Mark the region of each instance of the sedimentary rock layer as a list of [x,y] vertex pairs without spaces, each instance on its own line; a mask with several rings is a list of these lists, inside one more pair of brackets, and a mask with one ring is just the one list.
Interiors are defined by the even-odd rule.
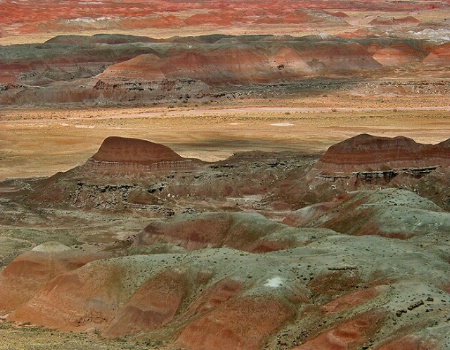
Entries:
[[166,161],[167,162],[185,160],[183,158],[168,147],[163,145],[144,140],[111,136],[105,139],[97,152],[92,157],[92,159],[98,162],[115,163],[132,163],[148,165],[155,163]]
[[400,170],[406,168],[412,169],[416,168],[439,167],[444,169],[450,166],[450,155],[449,140],[444,141],[436,145],[428,145],[416,143],[414,140],[404,137],[398,137],[392,138],[362,134],[351,138],[330,147],[317,163],[314,168],[322,174],[329,175],[350,174],[354,172],[386,171],[392,169],[396,169]]

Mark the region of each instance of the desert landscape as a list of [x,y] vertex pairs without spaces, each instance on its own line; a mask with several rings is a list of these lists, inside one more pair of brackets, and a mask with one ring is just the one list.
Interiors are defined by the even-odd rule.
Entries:
[[448,1],[224,1],[99,1],[0,1],[0,349],[21,349],[310,350],[370,349],[383,350],[442,350],[450,348],[450,5]]

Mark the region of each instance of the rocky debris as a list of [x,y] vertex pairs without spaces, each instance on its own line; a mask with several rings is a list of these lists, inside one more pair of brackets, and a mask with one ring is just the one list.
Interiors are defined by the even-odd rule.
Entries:
[[[84,164],[68,171],[30,184],[26,194],[27,198],[42,206],[59,207],[70,207],[114,211],[137,211],[158,217],[170,216],[174,214],[192,211],[193,206],[200,211],[207,211],[216,206],[233,211],[249,208],[256,209],[270,208],[271,202],[264,200],[279,189],[276,184],[303,176],[317,156],[291,153],[277,153],[251,152],[243,154],[237,154],[224,161],[213,163],[205,163],[195,159],[182,158],[165,146],[155,144],[142,140],[141,147],[135,148],[133,139],[120,139],[110,148],[102,145],[101,150]],[[286,206],[298,205],[294,199],[291,203],[282,204]],[[210,203],[205,205],[205,199],[209,199]]]
[[387,79],[368,81],[356,84],[354,91],[365,94],[374,95],[392,94],[399,95],[409,94],[410,95],[445,95],[450,93],[450,82],[445,79],[437,79],[423,80],[425,79],[416,80],[407,78],[409,79]]

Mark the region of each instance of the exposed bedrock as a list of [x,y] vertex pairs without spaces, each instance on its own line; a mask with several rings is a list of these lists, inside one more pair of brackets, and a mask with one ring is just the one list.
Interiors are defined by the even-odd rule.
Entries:
[[[433,145],[424,145],[404,137],[387,138],[368,135],[358,135],[333,146],[317,161],[318,155],[265,153],[250,152],[234,156],[224,161],[215,163],[204,163],[198,160],[183,158],[167,147],[147,141],[114,137],[106,139],[98,152],[83,165],[73,169],[33,183],[33,190],[26,193],[29,199],[46,206],[64,206],[105,210],[138,210],[151,211],[157,216],[168,216],[178,212],[188,212],[197,205],[206,210],[215,210],[218,206],[229,211],[249,210],[260,210],[270,216],[273,210],[297,209],[322,202],[328,202],[350,191],[367,189],[372,190],[389,187],[407,189],[429,199],[444,209],[450,208],[449,140]],[[205,199],[211,201],[207,205]]]
[[[19,256],[0,273],[0,307],[8,321],[41,325],[63,331],[94,332],[109,338],[151,339],[191,350],[322,349],[392,349],[396,347],[442,349],[448,348],[449,277],[448,236],[450,222],[449,213],[423,196],[432,192],[448,197],[448,140],[435,145],[422,145],[404,137],[388,138],[360,135],[334,146],[317,162],[318,155],[252,152],[237,154],[224,161],[209,164],[191,160],[191,167],[180,166],[186,160],[167,147],[147,141],[114,137],[106,139],[97,152],[86,164],[46,179],[20,182],[22,190],[9,194],[2,203],[6,218],[15,217],[19,208],[39,204],[40,224],[56,213],[66,216],[77,211],[81,217],[102,218],[114,242],[94,247],[93,253],[55,243],[47,243]],[[117,220],[140,218],[139,231],[115,234]],[[379,172],[406,172],[390,178],[372,178]],[[320,170],[336,171],[341,166],[351,173],[321,175]],[[354,172],[373,175],[351,182]],[[410,187],[413,191],[382,187]],[[285,219],[283,224],[268,218]]]
[[115,163],[133,163],[149,165],[154,163],[163,162],[173,162],[185,160],[179,155],[168,147],[163,145],[144,140],[112,136],[105,139],[97,152],[92,157],[92,159],[98,162]]
[[[194,37],[176,37],[163,39],[126,35],[101,34],[89,37],[72,35],[54,37],[43,44],[31,44],[3,46],[0,61],[0,103],[6,105],[55,103],[116,104],[121,103],[134,104],[184,101],[202,101],[224,97],[232,99],[248,95],[257,96],[262,92],[278,95],[298,91],[357,91],[370,94],[392,92],[403,94],[446,94],[450,89],[446,76],[427,78],[429,70],[441,69],[446,71],[449,64],[448,43],[436,43],[421,39],[407,39],[391,37],[376,37],[348,38],[326,35],[311,35],[302,37],[263,35],[238,36],[217,34]],[[398,79],[398,69],[402,71],[402,80]]]
[[317,204],[300,209],[291,213],[283,222],[292,226],[311,227],[322,227],[354,235],[379,235],[393,238],[406,239],[412,237],[433,234],[444,235],[450,231],[450,214],[432,202],[410,191],[392,188],[388,188],[380,190],[364,190],[351,192],[336,198],[331,202]]
[[306,229],[301,232],[288,226],[276,223],[259,214],[241,213],[212,212],[208,213],[179,215],[167,222],[158,221],[150,224],[136,237],[135,247],[147,246],[157,244],[173,244],[181,246],[189,250],[193,250],[212,247],[228,247],[250,252],[257,253],[286,249],[290,247],[307,244],[318,237],[329,235],[332,231],[320,229]]
[[320,159],[314,167],[323,174],[349,174],[353,172],[378,171],[407,168],[424,168],[436,166],[443,170],[450,166],[450,144],[449,140],[444,141],[436,145],[430,145],[420,144],[411,139],[399,136],[392,138],[362,134],[348,139],[330,147]]
[[373,236],[355,237],[336,233],[318,238],[304,246],[262,254],[252,254],[226,248],[210,248],[182,254],[151,254],[99,260],[87,264],[72,271],[62,272],[33,293],[31,299],[18,306],[8,319],[23,322],[30,322],[65,331],[83,332],[95,329],[108,337],[119,337],[132,333],[148,333],[151,338],[172,341],[193,350],[210,348],[227,349],[295,348],[306,349],[319,347],[324,349],[347,348],[355,349],[365,346],[378,348],[395,338],[406,336],[418,336],[424,342],[429,340],[444,347],[448,340],[444,331],[448,308],[448,294],[443,290],[448,282],[447,262],[434,250],[416,243]]
[[376,189],[382,187],[393,187],[409,189],[432,200],[445,209],[450,207],[450,193],[448,189],[450,184],[450,141],[446,140],[438,144],[432,145],[418,143],[411,139],[400,136],[392,138],[362,134],[343,141],[330,147],[314,166],[307,176],[310,189],[321,192],[340,192],[359,189]]
[[355,72],[380,69],[381,65],[371,57],[364,47],[356,43],[346,42],[320,41],[313,42],[314,40],[285,45],[277,42],[267,42],[257,45],[248,43],[235,45],[226,45],[208,48],[202,47],[195,51],[191,50],[176,50],[167,57],[158,57],[154,55],[143,55],[107,68],[98,78],[97,87],[100,81],[108,87],[116,86],[126,88],[126,83],[131,81],[156,82],[165,80],[172,81],[183,79],[192,79],[196,81],[201,81],[209,85],[239,84],[243,85],[254,84],[264,84],[294,81],[326,72],[331,73]]
[[0,309],[5,310],[12,310],[28,300],[46,284],[55,277],[61,274],[78,268],[92,261],[111,257],[112,253],[85,251],[71,248],[57,242],[48,242],[37,246],[27,253],[22,254],[10,263],[0,274]]

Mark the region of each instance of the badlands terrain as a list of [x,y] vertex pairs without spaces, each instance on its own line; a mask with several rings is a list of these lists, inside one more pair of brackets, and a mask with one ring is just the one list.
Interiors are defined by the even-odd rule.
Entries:
[[450,7],[447,1],[105,1],[0,1],[0,349],[73,349],[300,350],[313,349],[442,350],[450,348],[450,94]]

